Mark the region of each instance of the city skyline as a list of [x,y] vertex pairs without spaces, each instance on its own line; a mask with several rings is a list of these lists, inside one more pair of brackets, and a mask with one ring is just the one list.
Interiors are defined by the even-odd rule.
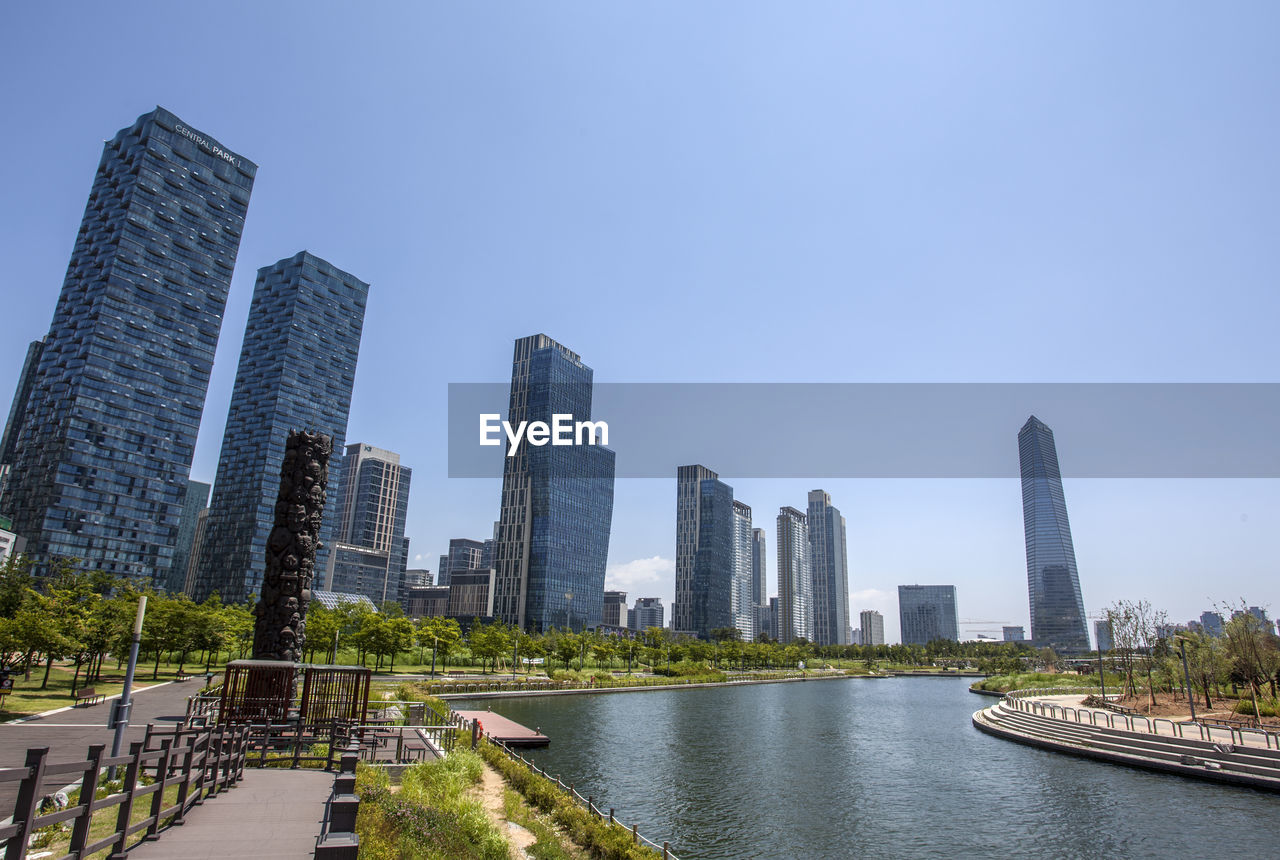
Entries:
[[[104,137],[159,103],[262,164],[226,309],[190,479],[212,482],[255,268],[303,246],[375,283],[348,434],[400,452],[415,468],[408,529],[416,568],[432,568],[451,537],[490,533],[495,482],[449,480],[438,455],[447,382],[507,379],[510,340],[540,330],[588,356],[600,379],[652,381],[1271,381],[1280,353],[1265,324],[1279,310],[1267,237],[1275,233],[1276,126],[1268,111],[1280,70],[1266,37],[1280,23],[1275,8],[1245,3],[1230,20],[1209,11],[1113,9],[1105,28],[1086,9],[938,10],[940,25],[924,29],[906,9],[737,9],[733,39],[712,38],[715,11],[520,10],[500,29],[479,9],[394,10],[373,21],[311,9],[296,44],[351,35],[351,54],[320,70],[277,34],[300,17],[285,6],[264,10],[256,28],[209,21],[194,10],[84,9],[72,22],[39,7],[14,9],[11,48],[0,60],[15,81],[53,49],[66,59],[14,96],[11,116],[33,119],[41,134],[11,134],[5,165],[6,340],[0,347],[0,397],[13,394],[28,344],[45,334]],[[1173,619],[1188,620],[1222,601],[1270,602],[1280,497],[1275,480],[1085,480],[1063,477],[1090,616],[1117,599],[1157,595]],[[1029,624],[1017,480],[821,481],[849,521],[850,612],[879,608],[894,640],[896,582],[955,581],[969,617]],[[671,480],[618,481],[607,580],[628,593],[675,597]],[[184,26],[187,63],[87,92],[102,38],[162,40]],[[815,479],[762,481],[721,474],[763,519],[819,484]],[[1075,417],[1025,404],[1064,438],[1076,438]],[[812,300],[778,305],[773,297],[802,282]],[[680,462],[716,462],[715,451],[686,451]],[[484,318],[484,331],[458,330],[444,322]],[[404,156],[386,157],[375,141],[406,143]],[[674,34],[708,33],[696,51]],[[225,63],[229,46],[245,63]]]

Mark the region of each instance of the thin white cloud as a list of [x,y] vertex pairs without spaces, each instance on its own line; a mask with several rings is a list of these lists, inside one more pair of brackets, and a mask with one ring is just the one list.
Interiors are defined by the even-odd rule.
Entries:
[[606,589],[611,590],[633,591],[641,587],[650,587],[656,584],[673,582],[675,569],[674,560],[657,556],[639,559],[609,567],[606,572]]

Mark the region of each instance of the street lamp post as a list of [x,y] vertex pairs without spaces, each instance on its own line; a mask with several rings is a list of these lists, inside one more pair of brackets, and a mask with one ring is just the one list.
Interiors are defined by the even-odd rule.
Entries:
[[[139,650],[147,599],[147,595],[140,595],[132,636],[129,658],[121,695],[113,707],[111,716],[114,733],[111,756],[115,758],[119,755],[125,732],[129,724],[129,716],[131,708],[131,691]],[[114,769],[109,778],[114,779]]]
[[1189,676],[1189,672],[1185,648],[1186,639],[1179,638],[1179,645],[1183,667],[1192,722],[1196,722],[1196,717],[1194,697]]

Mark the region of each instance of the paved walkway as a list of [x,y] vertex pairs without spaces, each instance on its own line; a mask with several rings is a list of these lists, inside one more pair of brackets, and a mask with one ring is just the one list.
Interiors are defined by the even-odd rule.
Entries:
[[[1188,715],[1149,717],[1142,715],[1132,716],[1134,730],[1166,736],[1252,747],[1276,749],[1280,747],[1276,739],[1276,733],[1272,731],[1270,740],[1261,732],[1249,730],[1235,731],[1225,728],[1192,724]],[[1052,695],[1032,697],[1037,701],[1075,709],[1083,715],[1093,713],[1098,720],[1104,720],[1106,715],[1110,715],[1116,728],[1125,728],[1123,715],[1105,709],[1085,707],[1082,703],[1085,696],[1077,695]],[[1066,722],[1076,722],[1071,717],[1067,717]],[[1181,734],[1175,725],[1180,725]]]
[[250,769],[235,787],[208,800],[188,813],[184,825],[161,830],[158,840],[141,844],[127,852],[131,860],[220,860],[224,858],[262,858],[266,860],[290,860],[313,857],[325,814],[325,804],[332,790],[335,775],[321,770]]

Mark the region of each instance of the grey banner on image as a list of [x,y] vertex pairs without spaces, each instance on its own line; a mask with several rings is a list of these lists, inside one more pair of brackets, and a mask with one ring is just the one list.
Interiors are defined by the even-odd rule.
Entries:
[[[616,452],[616,477],[672,478],[678,465],[703,462],[723,476],[742,478],[1007,478],[1019,476],[1017,432],[1032,413],[1053,429],[1064,478],[1280,478],[1280,383],[601,383],[594,385],[591,420],[608,422],[608,447]],[[506,419],[509,388],[506,383],[451,383],[448,398],[449,477],[501,477],[507,445],[480,446],[480,415],[495,413]]]

